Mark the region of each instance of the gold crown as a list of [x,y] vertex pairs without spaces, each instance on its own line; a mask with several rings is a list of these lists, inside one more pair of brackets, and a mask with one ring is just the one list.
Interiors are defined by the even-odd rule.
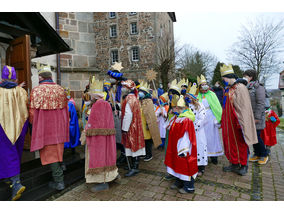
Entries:
[[175,90],[180,93],[181,91],[181,87],[179,83],[181,82],[177,83],[177,81],[175,78],[171,83],[169,90],[170,89],[171,89]]
[[179,101],[180,96],[175,94],[175,95],[172,96],[171,105],[173,107],[177,106],[177,102]]
[[64,87],[64,90],[67,96],[70,96],[71,92],[70,94],[70,88],[66,87]]
[[198,75],[197,77],[197,81],[198,85],[199,85],[203,83],[207,83],[206,79],[201,73],[200,78]]
[[188,79],[184,79],[184,77],[181,82],[180,81],[181,86],[187,86],[187,88],[189,83]]
[[231,64],[228,65],[228,66],[225,64],[224,63],[222,67],[220,67],[220,71],[222,78],[224,75],[233,74],[234,74],[233,68]]
[[89,83],[90,87],[89,92],[92,93],[103,94],[103,81],[98,80],[94,77],[96,76],[90,76]]
[[149,86],[147,82],[145,84],[143,80],[140,84],[139,90],[142,90],[148,93],[149,93],[150,88],[150,84]]
[[197,84],[195,83],[194,82],[190,89],[188,93],[191,94],[195,96],[196,94],[197,88]]
[[186,106],[185,102],[184,97],[182,94],[177,102],[177,106],[180,107],[185,107]]
[[162,103],[165,103],[169,101],[168,93],[167,92],[163,94],[159,97],[162,101],[164,102]]
[[53,73],[51,71],[51,69],[49,65],[46,66],[42,65],[43,66],[37,65],[38,70],[39,68],[38,74],[44,73],[47,72]]
[[152,96],[153,98],[157,98],[158,96],[157,95],[157,91],[155,90],[153,90]]

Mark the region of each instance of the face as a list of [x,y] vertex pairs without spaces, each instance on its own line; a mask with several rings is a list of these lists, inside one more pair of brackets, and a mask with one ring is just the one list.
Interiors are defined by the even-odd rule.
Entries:
[[206,83],[202,83],[200,86],[200,92],[202,93],[206,93],[208,91],[209,87]]
[[39,75],[38,78],[39,78],[39,82],[45,79]]
[[252,77],[250,77],[246,75],[245,75],[242,77],[246,79],[248,83],[252,80]]

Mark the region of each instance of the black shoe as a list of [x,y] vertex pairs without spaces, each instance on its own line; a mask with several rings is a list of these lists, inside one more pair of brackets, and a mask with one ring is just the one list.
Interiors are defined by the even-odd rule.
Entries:
[[219,164],[218,163],[218,158],[216,157],[211,157],[211,162],[215,165]]
[[241,175],[242,176],[246,175],[248,168],[248,166],[242,166],[237,170],[237,174]]
[[125,177],[130,177],[135,175],[139,173],[139,170],[137,169],[131,169],[127,174],[126,172]]
[[145,162],[152,160],[153,157],[151,156],[146,156],[144,159]]
[[230,165],[225,167],[223,167],[223,171],[226,172],[237,172],[238,168],[238,166],[233,164]]
[[51,182],[49,182],[49,187],[53,189],[59,190],[60,191],[65,189],[65,185],[64,182],[58,182],[58,183],[53,181]]

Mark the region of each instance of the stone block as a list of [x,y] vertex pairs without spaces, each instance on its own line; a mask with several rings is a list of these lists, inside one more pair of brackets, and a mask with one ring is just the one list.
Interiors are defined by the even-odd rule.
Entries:
[[69,74],[69,78],[70,82],[72,80],[82,80],[82,73],[71,73]]
[[60,54],[60,58],[63,59],[72,59],[72,55],[68,54]]
[[72,90],[81,90],[81,82],[76,80],[70,80],[70,87],[68,87]]
[[67,65],[68,67],[68,61],[65,59],[61,59],[60,62],[60,66],[66,67]]
[[92,22],[94,21],[93,14],[92,12],[76,12],[76,19],[80,21],[88,22]]
[[94,33],[94,24],[92,23],[88,23],[88,32],[90,33]]
[[67,18],[68,17],[68,13],[63,12],[59,12],[59,17],[63,18]]
[[63,38],[63,40],[64,40],[66,44],[69,44],[67,45],[71,47],[71,40],[69,39]]
[[69,18],[71,19],[75,19],[75,14],[73,13],[69,13]]
[[95,41],[95,37],[94,34],[86,33],[80,33],[80,41],[89,42],[94,42]]
[[64,87],[69,87],[69,81],[66,81],[61,79],[61,86]]
[[77,67],[88,67],[88,57],[86,56],[75,55],[73,56],[74,66]]
[[68,38],[69,37],[69,33],[66,31],[64,31],[60,30],[59,33],[62,38]]
[[76,26],[74,25],[66,25],[68,24],[64,25],[64,30],[69,31],[78,31],[78,28],[76,24]]
[[79,33],[77,32],[71,32],[70,31],[69,36],[70,39],[79,40]]
[[77,25],[77,21],[75,20],[70,20],[70,24],[73,25]]
[[77,53],[80,55],[94,55],[95,53],[95,44],[93,43],[83,42],[80,41],[76,42],[77,49]]
[[62,18],[59,18],[59,24],[63,24],[62,25],[66,24],[66,19]]
[[94,57],[88,57],[88,61],[89,67],[95,67],[96,63],[96,58]]
[[61,81],[68,81],[69,75],[69,73],[65,73],[61,72]]
[[79,32],[87,32],[88,30],[88,26],[86,22],[80,22],[79,20],[78,24],[79,28]]

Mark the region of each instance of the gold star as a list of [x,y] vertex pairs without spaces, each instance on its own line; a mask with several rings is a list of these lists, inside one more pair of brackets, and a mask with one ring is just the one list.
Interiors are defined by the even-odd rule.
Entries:
[[156,77],[157,73],[152,69],[150,70],[148,70],[146,74],[146,77],[148,81],[151,81],[156,79]]
[[110,67],[114,70],[116,70],[120,72],[121,70],[122,68],[123,70],[122,63],[121,62],[117,63],[119,62],[115,62],[115,64]]

